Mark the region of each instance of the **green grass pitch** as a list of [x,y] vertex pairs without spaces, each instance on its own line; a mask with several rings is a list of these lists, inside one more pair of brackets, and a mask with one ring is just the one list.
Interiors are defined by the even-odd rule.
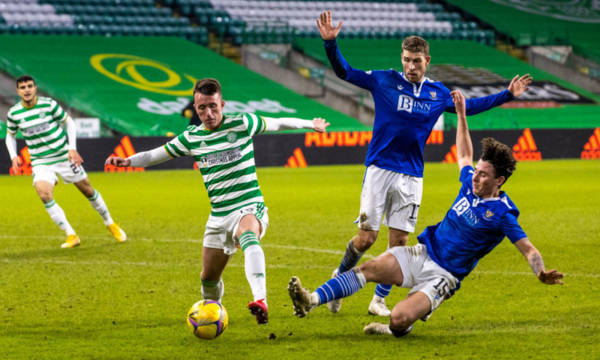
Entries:
[[[78,249],[60,249],[64,236],[49,218],[31,186],[31,177],[0,176],[0,359],[306,359],[311,358],[336,359],[598,359],[600,322],[600,161],[573,161],[522,162],[505,188],[521,211],[520,223],[543,256],[547,267],[565,272],[564,286],[545,286],[537,281],[523,256],[506,239],[478,265],[455,296],[441,306],[427,323],[418,322],[410,335],[403,339],[363,335],[362,327],[372,321],[386,319],[369,316],[366,310],[374,289],[373,283],[352,297],[344,300],[340,314],[330,314],[325,306],[316,309],[303,319],[294,318],[286,286],[291,275],[298,275],[306,286],[313,289],[328,278],[333,268],[338,265],[348,239],[357,232],[352,223],[357,214],[364,166],[313,167],[305,169],[259,168],[259,179],[269,209],[270,225],[262,244],[266,255],[270,324],[259,327],[245,307],[252,297],[244,274],[242,253],[235,254],[224,274],[225,288],[224,304],[230,315],[229,328],[215,341],[200,341],[191,335],[184,320],[189,307],[200,298],[201,242],[209,207],[201,176],[195,171],[148,171],[144,173],[112,174],[90,173],[91,183],[101,192],[115,218],[130,235],[125,244],[116,244],[96,213],[73,186],[58,185],[54,195],[83,241]],[[456,165],[427,164],[417,232],[441,219],[459,191],[458,172]],[[378,240],[363,261],[373,257],[386,249],[387,231],[382,229]],[[407,290],[395,287],[387,302],[392,305],[407,295]],[[412,234],[410,244],[417,242]]]

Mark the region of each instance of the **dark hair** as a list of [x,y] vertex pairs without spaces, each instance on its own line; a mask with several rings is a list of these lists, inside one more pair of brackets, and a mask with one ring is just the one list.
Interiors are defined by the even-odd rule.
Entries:
[[213,95],[217,93],[221,94],[221,86],[217,79],[209,78],[204,78],[206,79],[201,79],[196,82],[194,89],[194,94],[199,93],[206,95]]
[[481,140],[482,148],[481,160],[490,162],[493,166],[495,171],[496,177],[504,176],[506,181],[512,174],[515,171],[517,162],[513,155],[512,151],[510,147],[490,137],[487,137]]
[[23,75],[16,79],[16,86],[18,87],[20,82],[21,83],[31,81],[33,81],[35,85],[35,81],[33,77],[29,75]]
[[408,36],[403,40],[402,45],[402,49],[412,52],[422,52],[425,56],[429,56],[429,46],[426,40],[421,37],[417,36]]

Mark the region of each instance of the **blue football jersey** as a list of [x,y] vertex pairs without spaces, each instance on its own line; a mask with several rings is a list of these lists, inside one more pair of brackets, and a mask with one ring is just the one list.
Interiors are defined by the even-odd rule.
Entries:
[[439,265],[461,280],[471,272],[481,258],[488,253],[506,237],[513,243],[527,237],[518,222],[519,211],[516,206],[506,194],[501,190],[499,197],[482,199],[473,193],[472,179],[474,170],[472,166],[466,166],[461,169],[460,180],[462,184],[459,193],[452,206],[440,223],[426,228],[418,237],[419,242],[426,245],[429,256]]
[[[341,55],[335,40],[325,41],[325,47],[328,57],[337,76],[353,84],[370,91],[375,104],[375,115],[372,140],[369,145],[365,162],[366,167],[373,164],[381,168],[418,177],[423,177],[423,151],[427,140],[437,120],[444,111],[456,112],[449,90],[440,82],[433,81],[425,77],[420,83],[413,83],[407,80],[403,73],[393,70],[363,71],[352,68]],[[472,115],[502,104],[515,98],[507,89],[500,93],[480,98],[467,99],[466,104],[467,114]]]

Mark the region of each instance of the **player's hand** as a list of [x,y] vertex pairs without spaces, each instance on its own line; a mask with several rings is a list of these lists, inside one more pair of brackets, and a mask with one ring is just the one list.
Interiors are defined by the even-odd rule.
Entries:
[[75,150],[72,149],[68,151],[68,160],[73,164],[77,166],[80,166],[83,162],[83,160],[79,153]]
[[22,163],[21,159],[17,156],[12,159],[12,167],[14,172],[17,173]]
[[333,27],[331,19],[331,11],[326,11],[321,13],[319,18],[316,20],[319,31],[321,36],[323,40],[334,40],[340,32],[342,24],[342,21],[339,22],[336,27]]
[[105,166],[111,165],[119,167],[126,167],[130,166],[131,162],[131,160],[116,156],[109,156],[106,160],[105,162]]
[[459,90],[454,90],[450,92],[451,96],[455,105],[456,112],[457,114],[461,114],[466,117],[466,109],[465,98],[461,91]]
[[327,131],[326,128],[331,124],[322,118],[315,118],[312,120],[313,126],[313,130],[316,132],[322,133]]
[[545,271],[544,270],[540,271],[537,275],[538,279],[543,283],[551,285],[555,284],[559,284],[561,285],[564,283],[559,279],[563,279],[563,274],[554,269],[551,270]]
[[522,95],[526,91],[528,90],[528,86],[532,83],[532,77],[528,74],[521,76],[520,79],[518,73],[512,80],[509,85],[508,89],[514,97],[518,97]]

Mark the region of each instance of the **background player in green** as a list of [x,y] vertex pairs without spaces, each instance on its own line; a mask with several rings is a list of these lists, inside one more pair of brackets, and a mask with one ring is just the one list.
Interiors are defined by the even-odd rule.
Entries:
[[252,136],[267,131],[305,128],[324,133],[329,123],[320,118],[305,120],[294,118],[273,118],[261,117],[251,113],[223,113],[224,102],[219,82],[214,79],[201,79],[196,83],[194,91],[194,107],[203,125],[192,126],[163,146],[136,154],[128,158],[110,157],[106,160],[106,165],[144,167],[154,165],[181,156],[192,156],[199,168],[211,203],[211,213],[207,222],[203,242],[201,281],[203,298],[221,301],[225,289],[221,277],[227,263],[239,244],[244,254],[246,276],[252,290],[254,300],[247,305],[259,324],[268,323],[268,310],[266,298],[266,269],[264,255],[260,242],[268,225],[268,214],[257,179],[253,149]]
[[16,79],[17,93],[22,100],[10,108],[7,117],[7,125],[6,144],[12,163],[13,169],[18,170],[21,164],[21,160],[17,154],[16,134],[19,130],[24,138],[31,157],[32,163],[33,184],[48,213],[52,219],[68,237],[61,247],[70,248],[80,245],[80,240],[67,220],[65,213],[53,198],[53,190],[58,181],[57,174],[62,178],[65,183],[73,183],[90,202],[92,206],[101,216],[106,226],[118,242],[124,242],[127,238],[125,232],[114,222],[106,205],[100,193],[92,187],[85,171],[81,165],[84,161],[76,149],[76,132],[75,123],[56,101],[50,98],[37,96],[37,87],[33,78],[27,74]]

